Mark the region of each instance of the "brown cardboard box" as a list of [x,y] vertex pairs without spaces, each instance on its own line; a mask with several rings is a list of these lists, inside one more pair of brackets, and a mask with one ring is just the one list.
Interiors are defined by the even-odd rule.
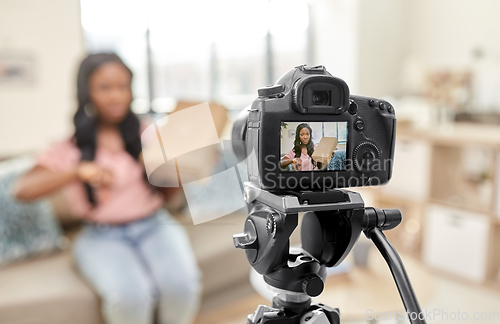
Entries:
[[332,155],[333,152],[337,146],[338,143],[337,138],[333,137],[323,137],[320,141],[312,155],[313,160],[320,163],[326,164],[330,162]]
[[[195,120],[197,116],[188,113],[183,118],[179,117],[174,120],[175,114],[182,114],[182,111],[188,112],[184,109],[198,107],[203,110],[204,103],[179,101],[168,119],[160,119],[157,123],[157,127],[144,132],[141,139],[143,146],[143,154],[149,181],[159,187],[176,187],[179,183],[179,175],[183,183],[205,179],[213,175],[214,168],[220,159],[220,144],[216,137],[220,137],[227,122],[227,112],[224,106],[214,103],[208,103],[211,116],[202,120]],[[174,154],[169,158],[169,146],[164,139],[178,139],[181,133],[182,147],[187,144],[194,145],[197,149],[190,150],[186,153]],[[200,133],[207,136],[215,135],[215,141],[213,136],[210,143],[199,148]],[[201,128],[192,126],[196,122],[204,124]],[[183,122],[187,119],[192,122]],[[161,144],[157,141],[162,138]]]

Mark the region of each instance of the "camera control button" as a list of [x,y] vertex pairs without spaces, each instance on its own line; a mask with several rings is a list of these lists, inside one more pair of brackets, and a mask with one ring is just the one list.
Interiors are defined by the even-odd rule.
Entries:
[[385,110],[386,108],[386,104],[384,102],[380,102],[379,104],[379,108],[382,110]]
[[369,105],[370,107],[374,107],[377,106],[377,101],[376,101],[372,99],[373,100],[369,100]]
[[357,113],[358,107],[355,101],[351,100],[350,103],[348,110],[351,115],[355,115]]
[[371,171],[376,160],[380,158],[380,152],[377,146],[370,142],[364,142],[356,147],[353,153],[354,163],[357,170],[363,172]]
[[278,85],[274,85],[263,87],[258,89],[258,93],[259,97],[269,97],[277,95],[283,92],[285,87],[283,86],[285,85],[276,84]]
[[364,121],[360,119],[359,119],[357,120],[356,120],[354,125],[356,129],[356,130],[361,131],[364,129],[365,125],[364,126]]
[[390,104],[388,107],[388,111],[389,113],[393,113],[394,110],[392,106]]

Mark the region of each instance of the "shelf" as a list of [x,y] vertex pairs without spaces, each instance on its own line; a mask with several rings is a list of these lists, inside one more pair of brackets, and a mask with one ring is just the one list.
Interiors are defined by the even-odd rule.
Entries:
[[488,276],[487,280],[494,286],[500,290],[500,255],[498,252],[498,247],[500,244],[500,219],[496,218],[495,226],[492,227],[490,232],[491,234],[490,244],[489,251],[489,261]]
[[494,216],[491,210],[484,209],[480,209],[465,205],[463,205],[439,199],[430,199],[429,202],[433,204],[437,204],[452,208],[471,212],[472,213],[478,213],[487,215],[489,217],[494,218]]
[[417,200],[413,199],[410,197],[399,196],[395,194],[391,194],[384,192],[381,191],[377,192],[377,197],[380,201],[387,202],[393,204],[401,204],[408,205],[406,204],[420,205],[424,204],[428,202],[428,200]]
[[475,147],[460,148],[440,145],[434,145],[433,150],[431,168],[430,194],[431,200],[436,200],[446,205],[456,206],[458,208],[490,214],[494,213],[495,169],[495,162],[496,152],[479,144]]
[[485,284],[486,287],[489,287],[500,291],[500,281],[496,280],[488,280]]
[[435,129],[416,129],[408,127],[400,127],[397,131],[397,138],[401,140],[412,139],[419,139],[427,141],[433,144],[460,147],[480,144],[495,149],[500,149],[500,129],[498,126],[486,125],[481,125],[469,123],[455,123],[452,128],[445,132],[440,132]]
[[[496,126],[458,123],[446,132],[441,132],[436,129],[412,129],[407,126],[398,127],[392,183],[376,192],[377,207],[386,208],[399,208],[403,213],[403,223],[391,234],[399,248],[408,249],[412,244],[422,257],[443,269],[470,269],[469,273],[454,271],[457,275],[446,274],[459,280],[461,276],[474,279],[475,284],[500,290],[500,255],[498,251],[500,244],[500,209],[498,205],[500,198],[500,128]],[[467,248],[473,249],[469,254],[477,257],[471,264],[482,265],[479,269],[460,263]],[[461,246],[464,237],[471,235],[476,238],[474,246]],[[431,234],[435,239],[432,243],[429,239]]]

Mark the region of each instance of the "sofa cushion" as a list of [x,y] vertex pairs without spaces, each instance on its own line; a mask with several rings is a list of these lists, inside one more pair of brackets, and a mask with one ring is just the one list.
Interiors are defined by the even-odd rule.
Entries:
[[12,187],[16,179],[30,168],[33,162],[32,157],[23,157],[0,163],[0,266],[10,262],[31,256],[47,253],[61,247],[64,242],[61,229],[54,217],[50,203],[46,200],[41,200],[30,203],[24,203],[16,200],[12,194]]
[[199,266],[203,274],[203,294],[205,298],[236,286],[246,281],[249,281],[250,266],[243,251],[234,247],[232,235],[242,232],[244,222],[246,218],[246,213],[240,212],[236,212],[212,221],[196,225],[193,225],[189,216],[185,214],[183,218],[177,215],[177,219],[184,224],[188,234]]
[[82,324],[101,323],[99,300],[88,285],[82,280],[73,264],[70,250],[69,250],[39,259],[21,261],[3,268],[0,272],[0,285],[2,293],[0,293],[0,323],[19,323]]

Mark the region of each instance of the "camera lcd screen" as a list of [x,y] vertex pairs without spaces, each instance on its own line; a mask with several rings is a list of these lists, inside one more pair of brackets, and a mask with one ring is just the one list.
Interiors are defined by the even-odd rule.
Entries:
[[347,122],[299,122],[281,121],[281,131],[280,156],[279,167],[281,171],[286,172],[315,171],[346,171],[346,154],[348,135],[348,126]]

